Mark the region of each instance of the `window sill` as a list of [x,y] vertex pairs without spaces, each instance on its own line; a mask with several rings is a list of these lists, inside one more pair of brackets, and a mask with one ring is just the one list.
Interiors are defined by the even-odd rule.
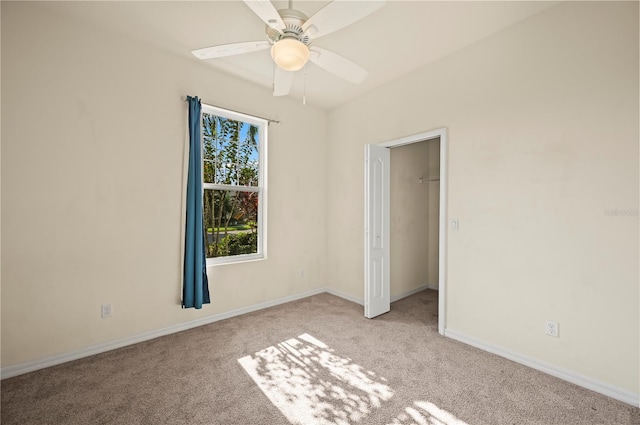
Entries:
[[220,266],[238,264],[266,260],[266,255],[262,254],[250,254],[248,255],[241,255],[229,257],[219,258],[208,258],[206,264],[207,268],[215,266]]

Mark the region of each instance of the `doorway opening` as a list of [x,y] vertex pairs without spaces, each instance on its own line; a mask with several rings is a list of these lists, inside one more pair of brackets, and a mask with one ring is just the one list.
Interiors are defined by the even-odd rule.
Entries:
[[[408,251],[401,252],[402,247],[415,247],[410,256],[427,267],[414,267],[406,273],[423,274],[426,281],[417,285],[413,282],[413,290],[399,288],[403,295],[393,297],[397,299],[428,288],[438,290],[438,332],[444,336],[446,323],[446,240],[447,136],[446,127],[389,141],[378,145],[366,145],[365,153],[365,316],[371,318],[390,310],[391,293],[390,253],[394,248],[394,263],[402,264]],[[400,155],[412,158],[409,162],[403,163],[400,175],[394,174],[394,184],[390,185],[392,160],[389,149],[413,144]],[[409,232],[413,225],[416,233],[401,244],[392,243],[391,219],[396,232]],[[403,205],[412,210],[402,219]],[[402,275],[404,271],[394,271],[394,279]],[[412,195],[425,198],[418,200],[411,200]],[[391,207],[392,198],[394,202],[393,211]],[[424,220],[419,220],[422,213]]]

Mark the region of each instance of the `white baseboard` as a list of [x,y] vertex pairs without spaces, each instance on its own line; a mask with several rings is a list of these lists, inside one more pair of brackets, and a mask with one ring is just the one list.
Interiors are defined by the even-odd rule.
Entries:
[[353,302],[362,306],[364,306],[364,300],[360,298],[354,297],[343,292],[332,288],[325,288],[327,293],[331,294],[349,301]]
[[[325,288],[320,288],[308,291],[227,312],[201,318],[180,324],[159,329],[94,345],[48,357],[5,367],[0,370],[0,379],[8,378],[37,370],[71,361],[130,345],[204,325],[286,303],[329,291]],[[337,294],[333,295],[342,296]]]
[[439,290],[439,284],[437,281],[436,283],[432,283],[428,285],[428,289],[435,290]]
[[390,301],[393,303],[394,302],[407,297],[424,290],[429,289],[429,286],[425,284],[407,292],[391,297]]
[[[320,288],[219,314],[209,316],[183,323],[140,334],[86,347],[68,352],[2,368],[0,372],[0,379],[4,379],[97,354],[178,332],[271,307],[305,298],[326,292],[360,305],[364,304],[363,300],[331,288]],[[640,394],[636,394],[573,372],[530,358],[500,347],[480,341],[455,330],[446,329],[445,336],[543,372],[634,406],[640,407]],[[392,298],[392,302],[409,296],[428,288],[428,284]]]
[[634,406],[640,407],[640,395],[596,380],[592,378],[519,354],[504,348],[489,344],[454,330],[448,329],[445,332],[445,336],[480,349],[548,374],[569,382]]
[[[357,304],[364,305],[363,299],[357,298],[332,288],[320,288],[300,293],[219,314],[209,316],[183,323],[139,334],[85,347],[67,352],[6,367],[0,368],[0,379],[4,379],[75,360],[97,354],[164,336],[233,317],[305,298],[311,296],[326,292]],[[393,298],[392,301],[403,298],[427,288],[425,286]]]
[[[336,290],[332,288],[326,288],[326,292],[357,304],[364,306],[364,300],[360,298],[354,297],[343,292]],[[391,303],[407,297],[422,291],[426,289],[430,289],[428,285],[422,285],[422,286],[398,295],[391,297],[390,300]]]

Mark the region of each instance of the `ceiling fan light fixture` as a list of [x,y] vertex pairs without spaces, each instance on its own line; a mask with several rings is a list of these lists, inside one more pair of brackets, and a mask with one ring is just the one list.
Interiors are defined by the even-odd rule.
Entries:
[[302,69],[310,57],[310,52],[308,48],[305,44],[294,38],[283,38],[274,44],[271,49],[271,56],[278,67],[287,71],[296,71]]

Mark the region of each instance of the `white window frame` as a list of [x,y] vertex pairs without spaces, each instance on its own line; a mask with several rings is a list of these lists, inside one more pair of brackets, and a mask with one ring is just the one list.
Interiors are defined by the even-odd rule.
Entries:
[[[201,114],[207,114],[218,116],[233,120],[251,124],[257,127],[259,140],[258,151],[259,166],[258,171],[258,186],[246,186],[224,185],[204,182],[204,165],[202,171],[201,179],[203,183],[203,198],[205,189],[222,190],[237,190],[258,192],[258,228],[257,253],[236,255],[221,257],[212,257],[206,259],[207,266],[230,264],[250,261],[263,260],[267,258],[267,178],[268,120],[224,109],[202,103]],[[204,130],[201,124],[201,141],[202,157],[204,161]],[[202,124],[202,115],[199,120]]]

